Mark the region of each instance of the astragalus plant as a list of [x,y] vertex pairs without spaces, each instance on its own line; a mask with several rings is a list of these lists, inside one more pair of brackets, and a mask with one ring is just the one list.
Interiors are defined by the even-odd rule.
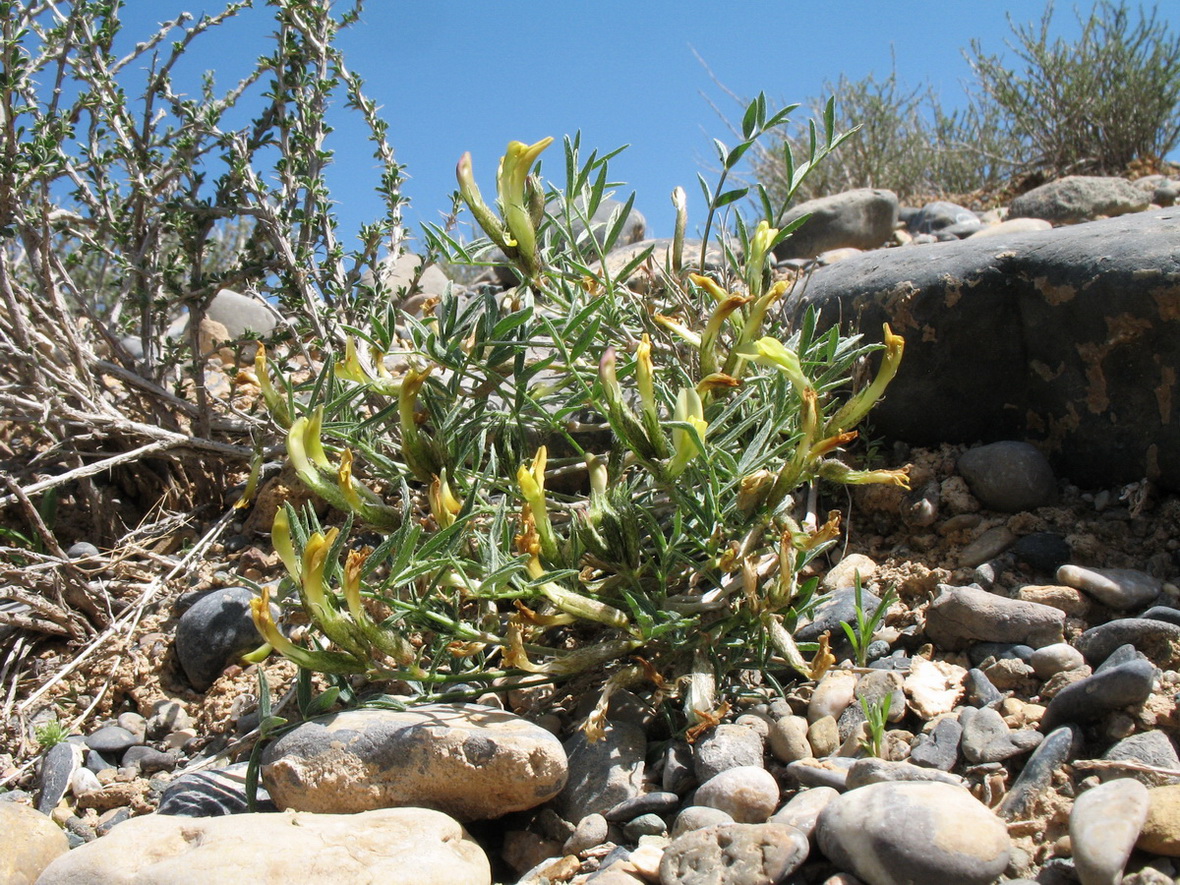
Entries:
[[[648,249],[621,261],[606,258],[629,204],[597,239],[587,224],[609,188],[608,157],[584,156],[577,136],[564,142],[564,187],[544,191],[537,162],[552,140],[510,144],[500,163],[494,206],[475,187],[470,156],[458,161],[459,198],[488,239],[462,245],[441,229],[429,230],[430,245],[453,263],[502,263],[517,281],[505,289],[450,290],[418,316],[401,315],[380,290],[366,323],[351,327],[347,347],[300,389],[260,357],[258,367],[275,419],[286,425],[288,455],[305,484],[349,517],[343,529],[322,527],[311,512],[286,508],[276,519],[273,536],[310,627],[300,644],[285,637],[271,616],[268,597],[257,600],[256,621],[267,640],[306,669],[412,683],[429,694],[512,675],[542,680],[601,673],[608,688],[647,679],[665,696],[680,695],[689,722],[708,718],[741,670],[814,672],[791,632],[816,585],[799,574],[839,537],[839,515],[808,513],[805,492],[817,483],[907,483],[904,471],[855,471],[840,456],[898,368],[904,343],[886,327],[883,345],[867,345],[832,328],[820,335],[811,316],[791,331],[777,318],[791,282],[772,278],[772,248],[790,232],[732,217],[734,232],[718,239],[723,267],[689,269],[684,193],[673,194],[678,236],[671,249]],[[745,114],[743,146],[721,152],[723,161],[785,118],[785,111],[769,119],[761,95]],[[853,391],[850,370],[875,350],[884,350],[874,381]],[[384,536],[373,550],[347,538],[362,523]],[[797,180],[835,142],[831,129],[815,142]],[[710,216],[739,197],[705,188]]]

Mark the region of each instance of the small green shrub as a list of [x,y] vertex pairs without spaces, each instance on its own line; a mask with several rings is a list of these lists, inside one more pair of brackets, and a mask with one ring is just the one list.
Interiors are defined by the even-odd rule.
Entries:
[[54,746],[67,740],[71,732],[56,718],[34,729],[34,736],[38,744],[43,751],[49,750]]
[[[579,674],[608,675],[607,689],[643,679],[682,697],[688,722],[707,716],[741,670],[812,672],[791,634],[816,584],[797,576],[839,536],[839,515],[802,514],[794,495],[813,483],[907,482],[905,471],[857,471],[838,457],[898,369],[903,342],[886,327],[884,346],[818,329],[812,316],[789,335],[773,337],[770,316],[790,285],[771,279],[771,249],[788,234],[762,219],[752,229],[736,216],[737,242],[719,238],[729,262],[706,276],[681,242],[668,256],[642,253],[621,269],[602,259],[621,227],[622,214],[601,244],[560,227],[579,212],[591,217],[605,195],[609,157],[583,156],[577,136],[564,142],[564,187],[545,194],[533,166],[551,142],[511,143],[500,165],[496,206],[483,202],[466,155],[457,167],[461,198],[491,242],[462,245],[435,227],[429,237],[451,262],[476,262],[495,244],[520,282],[504,293],[449,294],[423,319],[374,312],[336,360],[301,386],[272,371],[263,352],[257,365],[275,420],[286,426],[288,455],[304,483],[351,518],[342,528],[323,528],[312,512],[281,511],[271,534],[312,629],[309,644],[289,641],[271,619],[267,595],[255,602],[256,623],[269,644],[301,666],[330,674],[443,688],[515,675],[550,680]],[[744,143],[718,151],[728,169],[760,137],[786,119],[786,112],[770,115],[760,95],[744,115]],[[882,346],[884,356],[874,381],[859,392],[848,390],[852,367]],[[348,549],[351,521],[379,528],[385,537],[373,550]],[[796,183],[839,139],[829,126],[808,154]],[[704,187],[710,217],[746,193],[728,190]],[[643,293],[626,284],[643,267],[651,270]],[[677,230],[684,230],[685,199],[676,193]],[[764,191],[758,194],[769,216],[781,211]]]

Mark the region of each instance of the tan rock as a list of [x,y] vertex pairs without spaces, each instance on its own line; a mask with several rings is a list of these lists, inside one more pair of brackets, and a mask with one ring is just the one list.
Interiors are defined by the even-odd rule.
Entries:
[[953,710],[963,693],[963,683],[967,672],[965,668],[943,661],[933,661],[920,657],[913,657],[909,673],[905,678],[904,689],[912,708],[926,721]]
[[1093,606],[1090,599],[1080,590],[1070,587],[1055,585],[1027,585],[1018,589],[1015,598],[1025,601],[1048,605],[1064,612],[1070,617],[1087,618]]
[[972,238],[1000,236],[1008,234],[1052,229],[1052,224],[1047,220],[1032,218],[1015,218],[985,227],[969,235]]
[[69,842],[63,831],[48,817],[28,806],[13,802],[0,802],[0,881],[14,885],[31,885],[51,862],[69,851]]
[[487,856],[456,821],[439,812],[420,808],[379,809],[354,815],[280,814],[245,814],[207,818],[148,815],[120,823],[108,835],[59,857],[42,875],[38,885],[130,885],[167,882],[171,885],[198,885],[230,879],[260,885],[333,885],[344,882],[380,882],[384,885],[451,885],[458,882],[483,885],[492,883]]
[[1147,817],[1136,843],[1137,848],[1150,853],[1180,858],[1180,785],[1169,785],[1149,789],[1149,807]]
[[367,709],[344,712],[306,722],[271,744],[264,755],[261,778],[278,807],[323,813],[352,813],[371,809],[414,805],[435,808],[462,820],[494,819],[514,811],[532,808],[559,794],[566,782],[569,764],[560,741],[549,732],[513,714],[477,704],[430,704],[403,711]]

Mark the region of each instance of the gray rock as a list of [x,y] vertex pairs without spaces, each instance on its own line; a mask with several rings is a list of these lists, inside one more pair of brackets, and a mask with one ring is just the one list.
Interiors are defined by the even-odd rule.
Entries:
[[772,816],[769,822],[783,824],[794,827],[810,839],[814,833],[819,815],[826,806],[840,794],[833,788],[820,786],[799,791],[781,808]]
[[[389,256],[378,263],[377,278],[382,285],[385,299],[391,301],[406,312],[420,315],[423,303],[429,297],[439,298],[447,293],[451,281],[438,266],[433,264],[422,267],[423,257],[407,252],[395,258]],[[361,278],[361,287],[374,285],[374,275],[367,271]]]
[[164,752],[148,746],[134,746],[127,750],[120,761],[121,766],[125,768],[136,768],[143,774],[149,774],[161,771],[172,771],[178,763],[180,758],[179,754],[174,752]]
[[915,765],[946,771],[950,771],[958,761],[960,741],[963,730],[957,719],[952,716],[944,716],[935,725],[930,733],[919,735],[911,751],[909,761]]
[[1074,865],[1082,885],[1117,885],[1147,817],[1149,802],[1148,789],[1138,781],[1127,777],[1107,782],[1084,792],[1075,799],[1068,821]]
[[698,784],[694,771],[692,746],[683,741],[673,741],[668,746],[664,756],[664,764],[662,774],[662,786],[664,791],[682,794]]
[[[1180,758],[1170,738],[1162,731],[1155,730],[1135,734],[1121,740],[1108,749],[1102,758],[1108,760],[1136,761],[1152,766],[1165,769],[1180,770]],[[1127,772],[1129,776],[1138,777],[1136,772]],[[1148,785],[1153,786],[1158,785],[1154,780]]]
[[[1017,539],[1015,534],[1005,526],[995,526],[988,529],[960,551],[958,565],[964,568],[971,568],[984,565],[997,557],[1012,545]],[[988,577],[989,585],[994,582],[994,578]]]
[[1033,749],[1040,743],[1043,737],[1039,732],[1029,730],[1013,732],[998,711],[988,706],[980,709],[963,708],[959,720],[962,730],[961,748],[963,755],[970,763],[1000,762]]
[[160,739],[172,732],[190,728],[192,724],[192,720],[185,708],[178,702],[170,700],[162,700],[153,705],[152,714],[148,718],[146,724],[146,735],[152,739]]
[[36,810],[42,814],[49,815],[63,798],[69,788],[74,771],[81,767],[83,756],[82,748],[70,741],[63,741],[55,745],[45,752],[40,762],[39,788]]
[[913,234],[930,233],[939,234],[954,229],[956,237],[968,235],[982,227],[982,223],[975,212],[965,207],[946,201],[937,201],[926,204],[906,221],[906,228]]
[[1056,577],[1058,583],[1081,590],[1104,605],[1121,612],[1145,606],[1156,600],[1162,591],[1162,581],[1146,573],[1131,569],[1116,569],[1086,568],[1066,563],[1057,570]]
[[694,803],[723,810],[740,823],[761,823],[766,821],[779,805],[780,793],[776,779],[761,766],[741,766],[723,771],[702,784],[696,791]]
[[763,766],[764,750],[763,738],[755,729],[732,723],[723,723],[712,729],[699,739],[694,746],[694,770],[698,781],[702,784],[723,771],[742,766]]
[[691,805],[683,808],[677,815],[671,831],[671,837],[674,839],[687,832],[721,824],[734,823],[733,819],[727,812],[707,806]]
[[1149,658],[1153,662],[1164,668],[1174,668],[1180,661],[1178,650],[1180,643],[1180,626],[1162,620],[1142,618],[1121,618],[1088,629],[1074,641],[1075,646],[1092,666],[1102,664],[1115,650],[1130,644]]
[[680,798],[676,793],[670,792],[657,791],[643,794],[622,801],[610,809],[603,815],[607,821],[612,822],[627,821],[649,813],[662,814],[675,810],[680,805]]
[[85,541],[79,541],[70,546],[65,552],[67,557],[72,560],[99,557],[101,554],[100,550],[93,544]]
[[[168,784],[161,795],[157,810],[157,814],[193,817],[210,817],[247,812],[246,777],[249,763],[238,763],[222,769],[214,769],[183,774]],[[258,812],[278,810],[261,784],[256,795]]]
[[608,837],[608,822],[602,814],[590,814],[580,820],[573,834],[567,839],[562,848],[563,854],[577,854],[606,842]]
[[85,745],[90,749],[103,754],[114,755],[120,754],[128,749],[142,743],[140,739],[122,727],[112,725],[101,727],[84,739]]
[[688,832],[674,839],[665,850],[659,868],[660,885],[749,885],[760,882],[771,883],[782,882],[807,860],[809,848],[807,837],[792,827],[775,823],[752,824],[735,823],[718,825]]
[[639,816],[623,824],[622,830],[625,840],[630,844],[638,844],[641,838],[645,836],[658,836],[667,834],[668,830],[666,823],[660,815],[652,813],[648,813]]
[[1014,199],[1009,208],[1009,218],[1027,217],[1043,219],[1056,224],[1069,225],[1093,220],[1101,216],[1117,216],[1146,210],[1151,202],[1149,196],[1121,177],[1071,175],[1040,186]]
[[957,469],[967,482],[972,494],[986,507],[1004,512],[1020,512],[1052,504],[1057,498],[1056,480],[1051,466],[1039,449],[1026,442],[1008,440],[997,442],[967,450],[958,460]]
[[1004,694],[997,689],[983,671],[977,668],[972,668],[968,672],[964,682],[965,696],[967,703],[975,707],[981,707],[996,703],[1004,698]]
[[1076,648],[1066,643],[1056,643],[1035,650],[1031,657],[1030,663],[1037,677],[1043,680],[1047,680],[1058,673],[1073,670],[1083,666],[1085,662],[1084,657]]
[[1047,732],[1046,737],[1029,758],[1000,805],[998,810],[1001,816],[1009,820],[1023,818],[1041,793],[1051,788],[1053,773],[1075,756],[1081,745],[1080,731],[1073,726],[1066,726]]
[[254,624],[250,611],[250,602],[256,595],[246,587],[232,587],[213,591],[203,596],[182,614],[177,623],[175,641],[177,659],[190,683],[197,691],[207,691],[226,667],[248,652],[259,647],[263,642]]
[[892,761],[871,757],[856,760],[849,770],[846,784],[847,790],[854,790],[869,784],[902,781],[931,782],[942,783],[965,788],[967,784],[966,780],[960,776],[936,769],[918,766],[905,761]]
[[950,650],[962,649],[972,641],[1022,642],[1037,647],[1062,641],[1065,613],[1058,609],[1042,604],[1005,598],[975,587],[954,587],[939,584],[941,595],[928,607],[926,615],[926,634],[937,646]]
[[565,742],[565,749],[569,759],[569,781],[556,803],[565,820],[579,820],[591,813],[604,813],[624,800],[640,795],[643,787],[646,749],[646,736],[643,730],[632,723],[609,723],[603,738],[591,744],[581,730]]
[[873,411],[874,431],[888,439],[923,445],[1021,440],[1038,444],[1058,474],[1083,487],[1109,487],[1146,478],[1167,489],[1180,490],[1180,423],[1161,403],[1180,401],[1180,300],[1172,258],[1180,226],[1180,212],[1164,208],[1069,228],[961,240],[932,247],[876,251],[816,270],[805,289],[786,298],[786,320],[797,324],[810,306],[820,310],[820,331],[838,323],[878,341],[883,322],[907,339],[904,358],[884,400]]
[[[853,626],[857,623],[856,618],[855,591],[853,587],[847,586],[837,589],[819,603],[816,607],[811,621],[797,629],[794,634],[799,641],[817,641],[822,633],[829,632],[831,645],[838,650],[837,654],[847,654],[850,650],[847,639],[840,624],[846,622]],[[866,617],[872,617],[881,605],[881,599],[862,587],[862,607]]]
[[[281,808],[324,813],[349,814],[374,808],[410,806],[435,809],[462,820],[490,819],[537,806],[560,794],[567,781],[567,757],[558,739],[539,726],[506,712],[482,705],[435,703],[404,710],[358,709],[306,721],[268,745],[262,756],[261,778],[272,798]],[[578,821],[584,813],[566,817]],[[610,805],[627,797],[619,795]]]
[[1168,605],[1155,605],[1143,612],[1140,617],[1147,619],[1151,619],[1160,620],[1180,626],[1180,610]]
[[1092,675],[1060,690],[1051,700],[1041,721],[1041,727],[1046,733],[1064,724],[1091,722],[1109,713],[1144,701],[1151,693],[1155,670],[1149,661],[1138,660],[1127,662]]
[[1054,532],[1036,532],[1019,538],[1009,550],[1017,563],[1022,563],[1032,568],[1034,572],[1042,574],[1054,574],[1057,568],[1066,563],[1072,555],[1072,550],[1065,538]]
[[893,191],[863,188],[805,202],[789,210],[782,220],[784,226],[800,217],[809,216],[807,221],[774,250],[777,259],[802,258],[813,258],[823,252],[839,248],[875,249],[883,244],[892,234],[897,224],[899,209],[897,198]]
[[909,883],[954,882],[958,885],[989,885],[1003,872],[1009,863],[1010,841],[1004,823],[965,789],[940,783],[891,782],[871,784],[846,793],[831,801],[820,815],[816,835],[822,853],[840,869],[851,872],[871,885],[905,885]]

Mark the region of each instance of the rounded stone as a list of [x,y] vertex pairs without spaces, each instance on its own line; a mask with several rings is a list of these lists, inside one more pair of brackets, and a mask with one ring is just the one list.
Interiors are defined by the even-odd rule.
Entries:
[[807,739],[808,725],[807,721],[803,716],[790,715],[778,720],[770,729],[769,746],[776,759],[787,763],[812,756],[812,751]]
[[1180,857],[1180,785],[1170,785],[1153,788],[1148,791],[1149,806],[1146,818],[1135,846],[1145,852],[1173,857]]
[[44,869],[60,856],[68,853],[69,843],[66,835],[49,817],[23,804],[7,801],[0,801],[0,881],[17,885],[24,885],[36,882]]
[[857,675],[849,671],[839,670],[831,670],[824,676],[816,687],[809,701],[807,717],[809,722],[814,723],[825,716],[837,719],[852,702],[855,696]]
[[1148,814],[1149,797],[1147,788],[1136,780],[1121,777],[1085,791],[1075,800],[1069,819],[1069,830],[1075,867],[1082,885],[1107,885],[1118,882]]
[[820,815],[816,833],[821,852],[838,867],[856,875],[870,885],[901,885],[918,882],[954,882],[958,885],[989,885],[1007,868],[1011,845],[1005,824],[965,789],[941,783],[890,782],[872,784],[850,791],[831,801]]
[[1045,680],[1060,672],[1074,670],[1084,665],[1084,657],[1077,649],[1067,643],[1056,643],[1034,650],[1030,662],[1033,669],[1038,678]]
[[697,804],[718,808],[726,812],[738,823],[761,823],[766,821],[778,806],[780,795],[778,784],[774,777],[761,766],[740,766],[723,771],[702,784],[697,790],[695,800]]
[[799,791],[780,809],[771,817],[770,822],[786,824],[793,827],[811,838],[815,830],[819,815],[827,805],[839,795],[839,791],[830,787],[819,786]]
[[563,854],[576,854],[604,843],[608,837],[608,822],[602,814],[590,814],[579,821],[574,833],[567,839],[562,848]]
[[1072,553],[1071,547],[1064,537],[1054,532],[1035,532],[1018,539],[1010,549],[1017,562],[1026,564],[1038,573],[1051,574],[1068,561]]
[[1065,687],[1052,698],[1041,721],[1041,728],[1046,732],[1066,723],[1082,723],[1096,720],[1108,713],[1142,702],[1151,695],[1155,670],[1149,661],[1139,659],[1126,662],[1095,673],[1088,677]]
[[676,816],[671,833],[673,839],[687,832],[721,824],[734,823],[733,818],[726,812],[721,809],[698,805],[685,806]]
[[825,757],[835,753],[839,746],[839,733],[837,720],[830,715],[826,715],[811,723],[808,728],[807,735],[808,742],[811,748],[811,755],[817,758]]
[[371,809],[413,805],[440,810],[461,820],[490,819],[535,807],[559,794],[567,781],[567,757],[559,741],[547,731],[512,714],[475,704],[430,704],[403,711],[367,709],[348,711],[305,722],[269,745],[263,757],[261,779],[278,807],[325,813],[352,813]]
[[141,739],[137,737],[127,730],[119,726],[103,726],[85,738],[84,743],[90,749],[103,754],[117,755],[141,743]]
[[764,742],[761,734],[753,728],[733,723],[725,723],[713,728],[694,745],[694,770],[699,782],[703,783],[723,771],[742,766],[763,766]]
[[809,853],[808,837],[791,827],[774,823],[754,824],[737,823],[714,826],[688,832],[674,839],[664,852],[659,868],[659,882],[663,885],[741,885],[759,882],[782,882],[804,863]]
[[101,556],[99,549],[94,544],[83,541],[79,541],[70,546],[65,552],[67,557],[72,560],[77,559],[83,559]]
[[1002,441],[968,450],[960,457],[957,467],[975,497],[989,509],[1013,513],[1033,509],[1053,503],[1057,496],[1056,480],[1048,461],[1036,446],[1020,441]]
[[223,881],[231,869],[235,880],[247,882],[297,882],[307,885],[369,881],[397,885],[490,885],[492,879],[487,855],[456,821],[439,812],[421,808],[386,808],[350,815],[293,813],[283,814],[242,814],[225,817],[185,818],[151,814],[125,820],[103,837],[59,857],[42,874],[39,885],[71,885],[84,882],[165,882],[181,885]]
[[253,592],[243,587],[231,587],[208,593],[196,601],[177,621],[175,645],[178,660],[191,685],[198,691],[206,691],[227,666],[237,660],[241,655],[259,647],[263,642],[254,624],[250,610],[250,603],[255,597]]

